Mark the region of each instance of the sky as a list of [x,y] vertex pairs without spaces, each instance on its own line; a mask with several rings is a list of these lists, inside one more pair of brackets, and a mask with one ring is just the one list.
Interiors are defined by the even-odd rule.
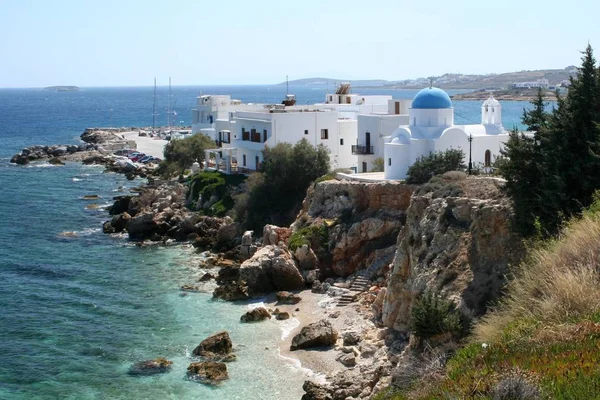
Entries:
[[600,31],[597,27],[597,18],[600,13],[600,0],[555,1],[519,0],[474,1],[470,0],[430,0],[426,1],[388,0],[365,1],[345,0],[212,0],[0,0],[0,87],[41,87],[53,85],[102,86],[152,86],[154,77],[164,86],[171,75],[174,85],[271,84],[300,78],[323,77],[338,79],[378,79],[397,80],[440,75],[446,73],[495,73],[563,67],[580,64],[580,52],[588,43],[600,50]]

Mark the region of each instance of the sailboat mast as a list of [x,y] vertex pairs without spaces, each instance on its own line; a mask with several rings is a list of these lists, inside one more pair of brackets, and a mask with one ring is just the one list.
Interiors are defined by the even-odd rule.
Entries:
[[154,81],[153,100],[153,115],[152,130],[154,133],[156,122],[156,77],[154,77]]
[[286,77],[286,96],[289,95],[289,78],[287,74]]
[[171,125],[171,95],[172,97],[171,90],[171,77],[169,77],[169,88],[168,101],[167,120],[167,126],[170,127]]

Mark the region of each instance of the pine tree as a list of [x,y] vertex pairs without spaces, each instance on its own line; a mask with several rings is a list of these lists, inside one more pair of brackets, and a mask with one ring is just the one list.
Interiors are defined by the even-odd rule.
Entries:
[[594,192],[600,188],[600,131],[598,123],[600,122],[600,94],[599,75],[592,49],[589,44],[582,55],[582,62],[577,79],[572,79],[570,88],[565,100],[559,100],[558,107],[555,111],[546,138],[546,144],[550,150],[544,166],[555,174],[546,183],[547,190],[553,190],[556,196],[558,214],[569,216],[579,213],[581,209],[591,203]]
[[502,156],[508,158],[508,162],[501,164],[500,171],[507,181],[505,189],[513,203],[514,215],[514,225],[517,231],[526,236],[545,232],[537,232],[537,221],[542,220],[542,225],[545,220],[542,216],[547,212],[543,194],[544,168],[544,153],[543,138],[548,127],[549,116],[547,112],[543,92],[539,89],[536,98],[531,101],[532,109],[523,111],[522,121],[527,127],[528,134],[521,133],[515,128],[509,133],[509,139],[501,152]]

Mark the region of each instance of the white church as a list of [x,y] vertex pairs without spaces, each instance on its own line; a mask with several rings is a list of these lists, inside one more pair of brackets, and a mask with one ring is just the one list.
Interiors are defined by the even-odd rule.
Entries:
[[482,104],[482,124],[460,125],[454,125],[454,110],[451,99],[445,91],[434,87],[430,87],[422,90],[415,96],[408,111],[408,125],[400,125],[388,136],[383,138],[384,156],[384,173],[385,179],[405,179],[408,168],[420,157],[433,152],[444,151],[451,148],[462,149],[465,154],[465,164],[469,159],[469,144],[471,144],[471,155],[473,165],[481,165],[489,167],[509,137],[501,122],[501,104],[491,96]]

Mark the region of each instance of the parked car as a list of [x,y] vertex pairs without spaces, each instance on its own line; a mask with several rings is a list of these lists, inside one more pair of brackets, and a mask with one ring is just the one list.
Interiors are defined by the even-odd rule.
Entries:
[[143,157],[137,161],[141,163],[146,163],[148,161],[153,158],[153,156],[147,155]]
[[139,153],[133,157],[129,157],[131,161],[136,162],[138,162],[147,155],[143,154],[145,153]]
[[134,152],[135,152],[135,150],[127,149],[121,149],[123,150],[118,150],[113,153],[114,155],[121,156],[126,156]]
[[142,153],[135,151],[133,152],[132,152],[128,154],[127,153],[127,157],[131,159],[136,157],[140,154]]
[[145,164],[152,163],[158,163],[162,160],[159,158],[155,157],[151,157],[148,159],[142,160],[141,162]]

